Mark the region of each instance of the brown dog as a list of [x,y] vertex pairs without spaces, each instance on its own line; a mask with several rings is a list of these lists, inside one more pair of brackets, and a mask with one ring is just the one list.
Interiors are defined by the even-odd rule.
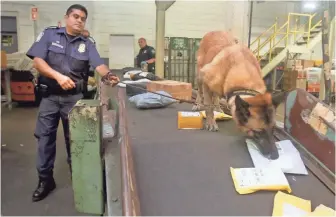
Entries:
[[197,56],[198,66],[197,74],[198,92],[196,102],[198,104],[193,107],[193,111],[200,110],[204,106],[206,113],[206,124],[205,128],[210,131],[218,131],[218,127],[213,114],[215,109],[221,111],[219,104],[219,97],[226,97],[233,118],[239,128],[250,137],[256,140],[260,146],[262,153],[274,159],[278,157],[278,153],[275,144],[272,131],[275,124],[275,110],[284,98],[284,93],[275,97],[266,92],[266,87],[261,74],[261,70],[257,60],[248,47],[237,43],[237,39],[228,32],[218,31],[214,31],[206,34],[201,41]]

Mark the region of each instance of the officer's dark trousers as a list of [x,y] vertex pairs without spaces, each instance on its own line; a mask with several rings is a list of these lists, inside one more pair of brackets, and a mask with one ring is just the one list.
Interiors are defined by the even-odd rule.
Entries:
[[62,122],[66,146],[67,156],[68,163],[71,163],[70,147],[69,140],[69,130],[68,115],[70,111],[76,103],[79,100],[83,97],[82,93],[74,95],[65,95],[61,96],[55,95],[51,95],[45,98],[42,98],[39,108],[38,116],[36,125],[35,136],[38,141],[37,166],[37,169],[40,179],[49,178],[54,175],[53,174],[54,163],[56,155],[56,140],[58,124],[61,118]]

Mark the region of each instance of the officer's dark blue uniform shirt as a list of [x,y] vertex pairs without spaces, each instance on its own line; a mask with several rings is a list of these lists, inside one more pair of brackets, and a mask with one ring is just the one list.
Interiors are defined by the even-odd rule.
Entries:
[[[59,27],[50,27],[41,32],[32,46],[27,52],[27,56],[32,59],[38,57],[46,61],[51,68],[71,78],[75,82],[76,82],[85,78],[85,73],[87,73],[91,65],[94,69],[104,63],[99,54],[94,43],[90,38],[86,38],[82,35],[74,37],[67,34],[65,27],[57,28]],[[44,82],[48,85],[56,85],[57,83],[55,80],[44,77]]]
[[[141,63],[142,61],[146,61],[150,59],[155,58],[155,49],[153,47],[146,45],[145,47],[140,49],[139,52],[139,54],[137,56],[137,66],[140,67],[141,67]],[[155,68],[155,63],[151,63],[149,64],[148,65],[148,71],[150,72],[154,72]]]

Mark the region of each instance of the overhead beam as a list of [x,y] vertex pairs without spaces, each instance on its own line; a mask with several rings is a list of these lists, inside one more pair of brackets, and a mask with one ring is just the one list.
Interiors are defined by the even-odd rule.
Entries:
[[174,2],[175,4],[175,0],[165,1],[159,0],[155,0],[156,5],[157,9],[166,11]]
[[164,58],[165,38],[165,13],[168,8],[174,3],[175,3],[175,0],[171,1],[163,1],[155,0],[156,6],[156,41],[155,70],[156,75],[162,78],[164,77]]

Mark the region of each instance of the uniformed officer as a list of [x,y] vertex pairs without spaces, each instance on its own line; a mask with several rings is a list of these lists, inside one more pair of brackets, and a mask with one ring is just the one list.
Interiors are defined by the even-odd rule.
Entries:
[[33,201],[38,201],[44,199],[56,186],[53,176],[53,170],[56,152],[56,137],[59,119],[62,120],[68,160],[71,169],[68,114],[71,109],[83,96],[82,92],[84,83],[85,74],[91,66],[102,76],[103,81],[108,83],[114,86],[119,82],[119,78],[111,73],[108,67],[104,65],[93,42],[81,34],[84,28],[88,15],[87,9],[83,5],[76,4],[69,7],[65,16],[66,26],[61,28],[55,27],[50,27],[41,32],[32,46],[27,53],[27,56],[33,59],[34,67],[40,72],[39,89],[43,93],[43,98],[40,104],[39,109],[35,132],[35,136],[38,142],[37,163],[37,168],[39,180],[38,185],[32,196]]
[[141,66],[144,64],[148,64],[148,72],[156,73],[155,72],[155,49],[152,47],[147,45],[146,39],[142,38],[141,37],[138,41],[138,43],[140,47],[139,53],[137,56],[137,67],[143,68]]
[[[84,76],[84,80],[87,84],[88,82],[89,77],[94,77],[94,70],[91,65],[88,71]],[[87,38],[89,38],[90,37],[90,38],[95,45],[95,42],[93,38],[91,38],[90,36],[90,32],[86,29],[85,28],[82,32],[82,35]],[[84,99],[89,96],[90,97],[92,96],[88,95],[88,92],[87,85],[85,85],[84,90],[84,97],[83,97]]]

